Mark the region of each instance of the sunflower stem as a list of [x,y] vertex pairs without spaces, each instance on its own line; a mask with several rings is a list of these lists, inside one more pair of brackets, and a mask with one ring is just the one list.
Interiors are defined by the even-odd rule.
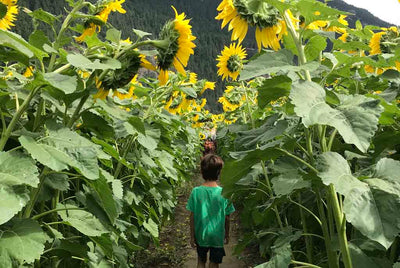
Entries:
[[[307,61],[304,50],[304,47],[301,40],[300,36],[296,30],[296,29],[291,20],[289,14],[285,11],[283,16],[288,29],[293,39],[296,46],[298,52],[299,64],[299,65],[303,65],[307,63]],[[312,81],[311,76],[309,70],[304,70],[305,76],[307,81]]]
[[[72,10],[67,16],[63,23],[57,36],[55,40],[53,48],[58,51],[60,47],[59,42],[64,33],[68,28],[70,23],[74,17],[75,13],[87,5],[91,3],[88,2],[84,2],[72,9]],[[48,72],[51,72],[53,69],[55,64],[57,53],[52,53],[48,67]]]
[[252,129],[256,128],[255,127],[255,122],[254,122],[251,109],[248,96],[247,87],[245,87],[243,80],[241,83],[242,88],[243,88],[246,100],[247,107],[250,119],[251,125],[252,125]]
[[28,96],[16,112],[13,117],[10,123],[3,133],[2,133],[0,141],[0,151],[2,151],[8,140],[11,135],[11,134],[18,122],[18,121],[22,115],[28,107],[30,103],[30,102],[37,93],[41,87],[37,87],[30,91],[30,92]]

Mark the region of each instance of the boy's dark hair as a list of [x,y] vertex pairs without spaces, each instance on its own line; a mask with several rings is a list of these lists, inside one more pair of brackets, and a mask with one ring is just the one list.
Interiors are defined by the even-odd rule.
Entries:
[[224,164],[222,158],[214,154],[208,154],[201,158],[201,172],[204,180],[217,180],[219,176],[221,170]]

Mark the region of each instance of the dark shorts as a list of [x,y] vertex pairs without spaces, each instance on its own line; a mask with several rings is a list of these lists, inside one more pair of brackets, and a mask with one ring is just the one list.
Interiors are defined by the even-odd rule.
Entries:
[[206,263],[207,261],[207,255],[208,251],[210,251],[210,255],[209,259],[211,263],[212,262],[218,264],[222,263],[222,260],[225,255],[225,251],[224,248],[206,247],[202,247],[198,245],[197,246],[197,251],[199,260],[203,263]]

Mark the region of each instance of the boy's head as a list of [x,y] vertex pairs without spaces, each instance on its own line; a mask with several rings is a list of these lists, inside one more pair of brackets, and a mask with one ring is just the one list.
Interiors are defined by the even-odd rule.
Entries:
[[204,180],[213,181],[217,180],[219,176],[221,170],[224,164],[222,158],[214,154],[206,154],[201,160],[201,172]]

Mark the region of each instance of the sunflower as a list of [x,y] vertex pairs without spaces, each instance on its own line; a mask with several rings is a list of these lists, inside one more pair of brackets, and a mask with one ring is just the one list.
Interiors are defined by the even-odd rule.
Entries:
[[101,99],[103,100],[108,96],[109,90],[104,89],[104,87],[102,85],[102,81],[101,81],[96,77],[95,81],[95,85],[98,91],[93,97],[95,99]]
[[234,80],[236,80],[243,66],[243,59],[247,56],[245,49],[239,44],[232,43],[229,47],[225,46],[220,56],[219,54],[217,58],[218,75],[222,76],[222,79],[227,79],[227,77],[231,77]]
[[189,83],[194,84],[198,83],[197,82],[197,74],[193,72],[190,72],[189,77]]
[[95,16],[96,19],[91,19],[87,20],[84,24],[84,30],[82,34],[78,37],[75,38],[76,41],[80,43],[84,41],[86,37],[87,36],[91,36],[95,33],[100,31],[100,26],[108,21],[109,14],[112,12],[116,12],[117,11],[120,13],[125,14],[126,12],[127,11],[122,8],[122,3],[126,2],[124,1],[126,0],[113,0],[101,6],[101,10]]
[[32,66],[28,66],[30,67],[27,67],[23,75],[24,77],[29,78],[33,76],[34,67]]
[[215,89],[215,82],[206,81],[204,84],[204,85],[201,91],[200,90],[200,95],[204,93],[204,91],[208,89],[213,90]]
[[86,25],[83,32],[79,37],[75,37],[75,40],[80,43],[82,43],[88,35],[89,36],[93,36],[93,34],[100,31],[100,26],[94,23],[89,23],[87,27]]
[[189,24],[190,20],[184,18],[186,17],[185,13],[178,14],[175,8],[172,6],[175,13],[175,19],[166,23],[160,33],[160,39],[169,41],[168,47],[158,48],[159,55],[157,56],[158,66],[160,70],[159,77],[160,84],[163,85],[168,81],[168,72],[167,70],[172,64],[177,71],[186,77],[186,73],[184,69],[187,66],[190,56],[194,54],[194,49],[196,46],[193,41],[197,38],[192,35],[191,25]]
[[[331,31],[344,34],[345,32],[346,34],[346,28],[338,26],[331,26],[330,23],[333,22],[340,23],[341,25],[348,26],[348,23],[345,18],[348,17],[345,15],[339,15],[339,17],[335,20],[331,21],[327,20],[316,20],[310,23],[306,26],[307,29],[314,30],[318,30]],[[319,16],[321,13],[317,11],[313,15]],[[304,21],[303,21],[299,24],[304,28]]]
[[230,102],[226,97],[223,96],[219,98],[218,102],[222,104],[224,112],[230,112],[234,111],[241,106],[241,103],[239,103],[235,104]]
[[[392,40],[398,39],[399,35],[398,29],[395,27],[392,27],[388,28],[382,28],[383,31],[375,33],[374,33],[370,41],[369,45],[371,49],[370,51],[370,55],[372,55],[384,53],[391,53],[393,48],[397,45],[395,44],[394,44]],[[390,43],[385,43],[388,42]]]
[[115,90],[113,93],[113,97],[117,97],[118,98],[121,100],[128,99],[134,99],[138,98],[134,95],[134,91],[137,85],[141,86],[141,82],[140,84],[137,80],[138,75],[136,74],[133,78],[130,83],[129,91],[127,92],[122,92],[119,90]]
[[[338,26],[331,26],[327,28],[326,31],[333,31],[335,32],[344,34],[346,32],[346,28]],[[348,16],[344,15],[339,15],[339,19],[338,17],[337,22],[338,22],[343,25],[347,27],[348,25],[348,23],[345,18]]]
[[13,26],[15,26],[14,22],[16,18],[15,18],[18,13],[17,0],[0,0],[0,9],[1,13],[5,14],[1,17],[0,15],[0,29],[4,30],[8,30]]
[[105,4],[103,8],[96,16],[104,22],[108,22],[109,13],[118,11],[119,13],[124,14],[126,13],[126,10],[122,8],[122,4],[126,1],[124,0],[115,0]]
[[228,30],[232,32],[231,40],[238,40],[239,44],[243,41],[247,33],[249,25],[255,27],[256,27],[255,36],[259,52],[262,47],[269,47],[275,50],[280,49],[279,41],[282,37],[282,35],[287,33],[286,26],[283,20],[279,18],[279,11],[272,6],[261,0],[223,0],[216,9],[219,13],[216,17],[217,20],[222,20],[221,30],[229,23]]

